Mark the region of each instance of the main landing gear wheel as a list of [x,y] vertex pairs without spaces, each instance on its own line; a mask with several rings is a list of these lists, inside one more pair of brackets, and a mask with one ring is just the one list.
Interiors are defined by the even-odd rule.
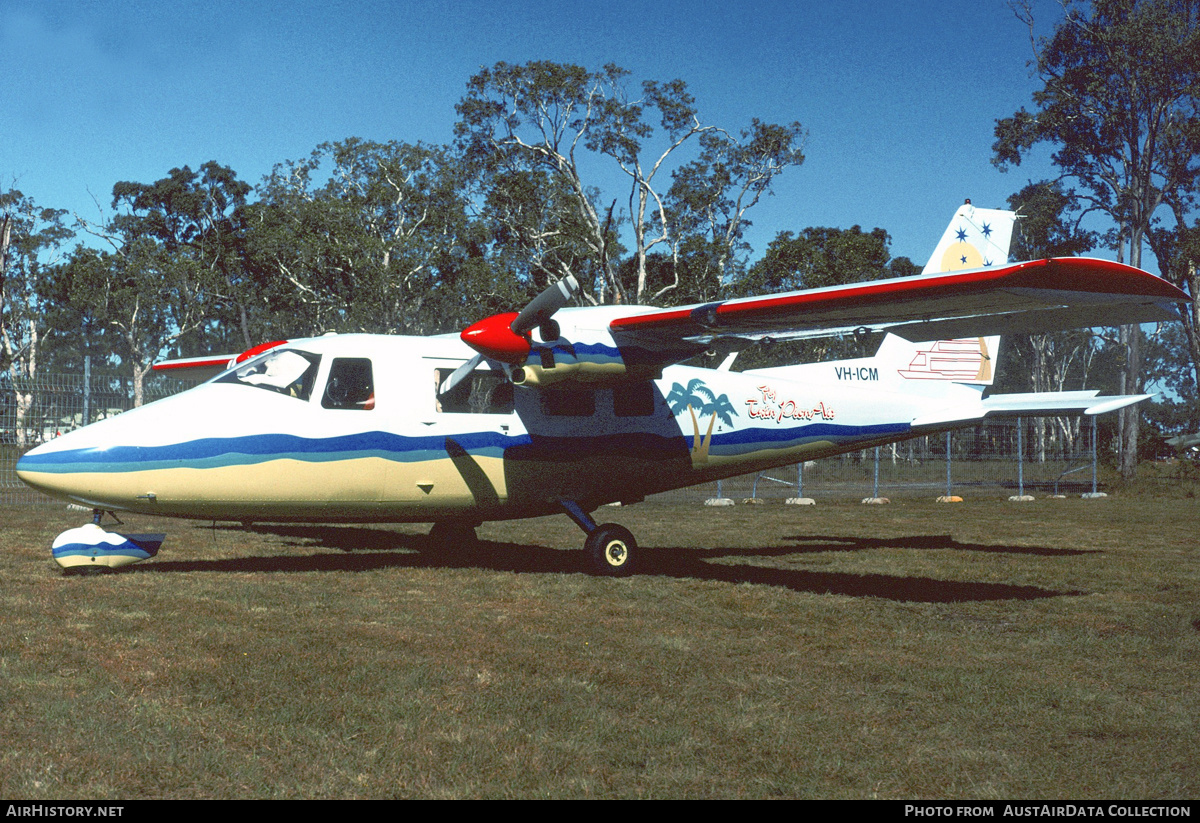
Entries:
[[604,524],[595,528],[588,536],[584,544],[595,570],[600,574],[610,576],[625,576],[633,574],[638,551],[636,542],[631,532],[622,526],[615,524]]

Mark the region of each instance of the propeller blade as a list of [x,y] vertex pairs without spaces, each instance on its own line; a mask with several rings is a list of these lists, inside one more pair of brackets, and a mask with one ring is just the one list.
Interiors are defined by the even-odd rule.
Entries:
[[518,315],[511,325],[512,330],[519,334],[525,334],[545,322],[557,311],[567,305],[579,289],[579,283],[573,275],[568,275],[548,287],[528,304]]
[[439,386],[438,391],[439,396],[447,394],[451,391],[477,367],[483,361],[484,357],[482,354],[477,354],[454,370]]

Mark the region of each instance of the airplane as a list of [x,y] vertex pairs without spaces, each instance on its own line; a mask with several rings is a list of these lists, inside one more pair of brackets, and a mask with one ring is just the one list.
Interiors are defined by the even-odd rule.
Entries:
[[[482,319],[459,333],[427,337],[343,334],[268,343],[238,355],[166,361],[160,371],[209,369],[216,375],[195,388],[65,434],[26,453],[16,464],[19,478],[36,489],[93,510],[93,522],[57,536],[51,550],[64,570],[112,569],[154,556],[163,536],[123,535],[100,528],[104,512],[120,512],[245,523],[431,522],[430,540],[446,547],[474,540],[482,522],[564,513],[579,526],[595,573],[618,576],[634,573],[641,551],[628,528],[592,519],[603,504],[636,502],[659,492],[950,430],[994,416],[1076,412],[1100,414],[1147,399],[1150,395],[1101,397],[1095,391],[989,395],[1002,334],[1177,319],[1188,295],[1152,274],[1107,260],[1063,258],[1007,263],[1014,213],[973,207],[968,202],[957,210],[924,272],[916,276],[663,309],[639,305],[570,307],[579,285],[571,276],[549,286],[523,309]],[[763,341],[886,331],[878,353],[870,357],[733,372],[731,354]],[[706,351],[730,355],[715,369],[685,364]]]

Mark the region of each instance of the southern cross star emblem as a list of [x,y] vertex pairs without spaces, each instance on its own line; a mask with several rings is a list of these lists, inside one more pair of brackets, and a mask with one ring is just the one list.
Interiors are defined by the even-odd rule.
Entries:
[[966,230],[960,227],[957,231],[957,237],[958,241],[963,242],[965,241],[967,235]]

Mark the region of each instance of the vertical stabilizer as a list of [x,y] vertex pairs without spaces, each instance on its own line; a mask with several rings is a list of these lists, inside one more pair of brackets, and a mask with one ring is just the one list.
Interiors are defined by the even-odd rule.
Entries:
[[894,374],[904,381],[934,381],[989,385],[993,383],[1000,342],[1000,336],[966,338],[913,343],[888,333],[874,358],[881,373]]
[[835,385],[859,385],[891,391],[930,396],[942,396],[953,383],[980,387],[993,385],[1001,337],[995,336],[921,342],[911,342],[892,334],[887,334],[873,357],[813,363],[754,370],[748,373],[776,376],[798,381],[825,381]]
[[[994,380],[1000,343],[1000,336],[964,338],[913,343],[892,334],[887,334],[874,357],[754,370],[755,374],[776,375],[794,380],[829,379],[841,384],[860,383],[894,391],[941,396],[950,384],[965,384],[978,387],[991,386]],[[956,212],[922,273],[927,274],[1002,265],[1006,263],[1016,216],[1012,211],[975,208],[968,199]]]
[[927,274],[1002,265],[1007,262],[1010,242],[1016,216],[1014,212],[1001,210],[976,208],[968,201],[958,209],[922,272]]
[[[1000,340],[998,336],[935,341],[915,344],[888,335],[876,356],[881,359],[888,355],[889,365],[896,364],[901,377],[907,380],[945,380],[981,385],[992,385]],[[968,200],[956,212],[922,273],[926,274],[1007,264],[1016,215],[1013,211],[976,208]],[[901,365],[904,359],[910,359],[907,366]]]

